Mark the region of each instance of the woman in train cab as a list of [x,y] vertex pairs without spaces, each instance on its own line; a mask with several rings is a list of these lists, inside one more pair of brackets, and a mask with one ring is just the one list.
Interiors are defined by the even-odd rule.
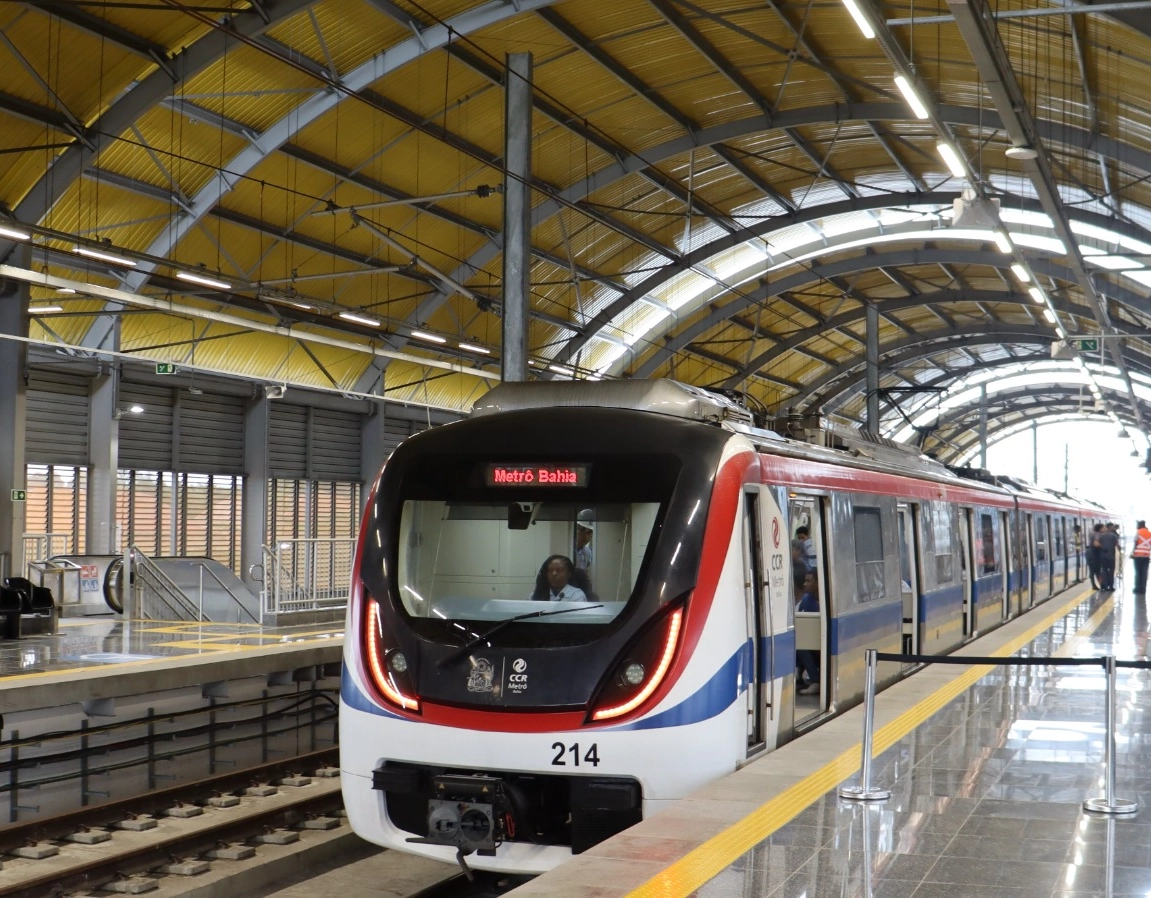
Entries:
[[[810,694],[819,692],[819,653],[809,649],[796,649],[796,662],[799,673],[799,682],[796,689],[799,694]],[[819,612],[818,583],[816,571],[811,570],[804,575],[802,595],[796,604],[795,612]]]
[[551,556],[545,560],[537,575],[536,586],[530,598],[535,601],[559,601],[572,602],[588,600],[585,591],[571,582],[575,571],[573,563],[567,556],[557,554]]

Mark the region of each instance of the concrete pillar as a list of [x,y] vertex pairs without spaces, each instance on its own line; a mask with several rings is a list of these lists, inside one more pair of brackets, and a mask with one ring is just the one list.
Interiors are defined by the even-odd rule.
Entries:
[[121,549],[115,535],[116,514],[116,494],[118,463],[118,418],[117,414],[118,374],[115,369],[103,370],[91,382],[89,398],[88,493],[86,516],[86,545],[83,550],[90,554],[112,554]]
[[386,409],[384,402],[379,402],[372,413],[363,419],[361,430],[361,514],[365,508],[371,491],[382,467],[390,452],[387,446],[387,438],[385,429]]
[[877,435],[880,431],[878,358],[879,360],[879,337],[878,332],[879,324],[878,309],[872,304],[868,303],[865,307],[866,333],[866,412],[865,427],[866,431]]
[[529,301],[530,243],[530,196],[532,112],[532,56],[529,52],[507,55],[505,126],[505,155],[503,275],[502,334],[501,372],[503,381],[523,381],[527,379],[527,329]]
[[986,469],[988,465],[988,454],[987,431],[988,420],[987,397],[987,386],[985,382],[980,388],[980,411],[979,428],[980,450],[980,467]]
[[269,468],[268,460],[269,418],[269,400],[263,395],[251,400],[244,409],[244,474],[242,490],[241,537],[241,574],[243,582],[257,595],[261,589],[260,583],[252,578],[252,567],[263,565],[262,549],[266,540]]
[[[28,285],[20,282],[0,279],[0,566],[7,576],[23,575],[23,535],[25,531],[25,502],[12,500],[13,490],[26,490],[25,445],[27,343],[20,340],[3,339],[8,336],[26,338],[29,333],[29,317],[27,312],[30,295]],[[22,267],[30,267],[27,247],[18,247],[7,261]]]

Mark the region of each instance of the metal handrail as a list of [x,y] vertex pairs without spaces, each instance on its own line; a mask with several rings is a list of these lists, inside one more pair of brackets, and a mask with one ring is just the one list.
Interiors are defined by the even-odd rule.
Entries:
[[[191,601],[175,583],[154,564],[151,559],[136,547],[132,546],[128,549],[133,555],[132,559],[136,582],[141,584],[142,579],[151,578],[157,598],[163,602],[178,620],[199,620],[203,618],[192,605]],[[143,611],[142,604],[138,607]],[[167,593],[167,597],[162,594]]]
[[[346,606],[350,588],[350,570],[356,540],[350,538],[332,539],[304,539],[279,541],[275,546],[263,546],[265,576],[261,596],[261,606],[263,614],[280,614],[323,610],[336,611]],[[328,572],[323,590],[316,581],[322,568]],[[332,576],[346,566],[348,575]],[[321,552],[322,547],[327,550],[326,556]],[[291,564],[284,563],[290,558]]]
[[198,565],[200,572],[199,598],[200,614],[202,620],[203,591],[203,574],[206,573],[214,579],[224,590],[238,607],[255,623],[259,623],[257,617],[252,614],[240,598],[233,592],[231,588],[220,579],[202,560]]

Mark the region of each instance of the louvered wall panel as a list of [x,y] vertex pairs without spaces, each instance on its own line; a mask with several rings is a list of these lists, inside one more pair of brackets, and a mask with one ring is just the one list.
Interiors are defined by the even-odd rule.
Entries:
[[177,470],[190,472],[220,474],[242,474],[244,462],[244,402],[240,397],[181,394],[179,398],[179,454]]
[[384,421],[384,429],[385,435],[384,439],[386,452],[389,454],[410,436],[427,429],[426,422],[403,418],[389,417]]
[[[125,382],[120,385],[119,406],[122,410],[119,432],[119,467],[125,469],[142,469],[156,471],[168,471],[173,469],[172,446],[173,420],[173,391],[169,388]],[[127,412],[134,405],[142,406],[144,411],[138,415]]]
[[268,454],[269,476],[274,478],[295,479],[307,479],[307,446],[308,410],[304,407],[284,403],[272,402],[269,411],[269,437]]
[[31,464],[63,464],[75,466],[88,465],[89,399],[90,378],[83,376],[30,368],[26,397],[26,463]]
[[310,445],[312,456],[309,474],[311,479],[334,481],[359,481],[361,476],[361,433],[362,415],[319,408],[313,408],[312,413]]

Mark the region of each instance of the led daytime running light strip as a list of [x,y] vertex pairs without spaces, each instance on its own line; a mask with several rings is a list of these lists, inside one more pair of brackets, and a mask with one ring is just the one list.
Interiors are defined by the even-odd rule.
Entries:
[[674,656],[682,623],[683,609],[679,607],[671,615],[664,650],[655,671],[641,691],[626,703],[610,708],[599,710],[592,715],[593,720],[606,720],[626,714],[643,704],[654,692],[666,675]]
[[375,684],[389,701],[407,710],[418,711],[420,701],[405,695],[396,688],[383,664],[382,625],[378,603],[373,599],[367,599],[368,610],[366,623],[368,650],[368,660]]

